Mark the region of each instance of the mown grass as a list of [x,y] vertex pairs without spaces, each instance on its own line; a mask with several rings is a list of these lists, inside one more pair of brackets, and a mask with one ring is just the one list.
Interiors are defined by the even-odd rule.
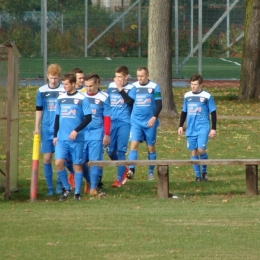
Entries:
[[[259,197],[249,197],[245,195],[245,166],[209,166],[209,179],[208,183],[195,183],[192,168],[187,166],[170,166],[170,192],[178,197],[178,199],[157,199],[157,181],[147,181],[147,167],[137,167],[137,178],[119,189],[114,189],[110,186],[115,177],[116,172],[114,167],[105,167],[103,181],[106,194],[103,199],[94,199],[85,195],[80,203],[71,199],[63,203],[58,203],[58,196],[45,197],[46,189],[41,165],[40,169],[37,202],[29,203],[30,190],[31,158],[34,118],[35,87],[20,88],[19,163],[19,192],[12,194],[10,201],[0,201],[0,238],[1,258],[6,259],[165,259],[259,259],[260,253],[256,243],[260,238],[259,227],[260,202]],[[260,105],[256,101],[242,102],[237,99],[237,88],[207,88],[215,97],[218,109],[218,136],[208,143],[209,158],[259,158],[259,119],[238,119],[234,116],[259,116]],[[178,120],[168,120],[162,119],[158,134],[157,151],[159,159],[189,159],[185,137],[180,138],[177,134]],[[183,95],[188,89],[175,88],[174,93],[177,106],[180,111]],[[147,155],[145,144],[140,144],[139,159],[146,159]],[[232,116],[231,119],[224,119],[220,116]]]

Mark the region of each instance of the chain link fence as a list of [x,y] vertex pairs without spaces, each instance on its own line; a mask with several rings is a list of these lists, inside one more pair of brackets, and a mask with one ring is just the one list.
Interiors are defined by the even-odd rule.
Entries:
[[[79,8],[68,7],[53,3],[47,9],[48,63],[58,62],[62,67],[64,72],[68,71],[75,67],[80,67],[86,72],[95,71],[103,78],[113,77],[114,67],[121,65],[128,65],[133,75],[137,67],[141,65],[147,65],[148,43],[148,17],[149,1],[141,0],[94,0],[86,2]],[[204,0],[202,6],[202,25],[203,29],[202,42],[202,73],[205,78],[223,79],[240,78],[240,68],[242,53],[245,0]],[[0,41],[14,41],[22,56],[20,78],[41,78],[43,74],[43,46],[42,41],[43,19],[41,11],[29,10],[22,15],[17,16],[6,13],[0,13]],[[189,78],[190,74],[198,71],[198,25],[199,21],[198,17],[199,1],[191,0],[174,0],[172,11],[173,66],[172,71],[173,78]]]

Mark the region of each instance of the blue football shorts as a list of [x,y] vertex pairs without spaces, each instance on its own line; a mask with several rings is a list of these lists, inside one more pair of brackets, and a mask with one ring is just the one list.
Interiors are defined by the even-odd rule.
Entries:
[[130,130],[131,125],[128,123],[120,121],[113,121],[111,122],[110,139],[110,143],[107,149],[108,154],[113,152],[120,151],[125,153],[127,152],[128,142],[129,138]]
[[48,136],[41,136],[41,141],[40,152],[44,154],[45,153],[54,153],[55,149],[55,146],[53,144],[53,136],[48,135],[50,136],[46,137]]
[[103,159],[103,145],[101,140],[89,140],[84,142],[84,152],[83,150],[84,156],[83,154],[85,163],[86,162],[91,161],[99,161]]
[[203,135],[193,136],[187,136],[187,149],[190,150],[195,150],[199,148],[202,149],[206,150],[207,146],[208,138],[208,134],[201,134]]
[[75,141],[60,141],[58,140],[56,144],[55,151],[55,159],[66,159],[71,158],[73,164],[83,164],[84,162],[83,152],[84,146],[84,141],[79,142]]
[[137,124],[132,124],[131,126],[130,137],[130,141],[137,141],[139,142],[144,140],[148,146],[154,146],[156,142],[156,139],[157,125],[155,125],[152,127],[143,127]]

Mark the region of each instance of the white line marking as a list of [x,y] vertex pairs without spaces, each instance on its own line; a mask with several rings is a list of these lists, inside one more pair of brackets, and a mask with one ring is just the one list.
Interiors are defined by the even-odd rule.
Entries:
[[227,62],[233,63],[234,64],[238,66],[241,66],[241,64],[239,63],[228,60],[224,59],[225,58],[220,58],[220,60]]

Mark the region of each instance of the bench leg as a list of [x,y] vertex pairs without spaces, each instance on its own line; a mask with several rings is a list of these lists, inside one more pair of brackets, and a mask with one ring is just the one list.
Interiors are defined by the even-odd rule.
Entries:
[[246,165],[246,195],[252,196],[257,195],[258,195],[258,165]]
[[167,166],[159,166],[157,167],[158,181],[158,197],[161,198],[168,198],[169,196],[169,167]]

